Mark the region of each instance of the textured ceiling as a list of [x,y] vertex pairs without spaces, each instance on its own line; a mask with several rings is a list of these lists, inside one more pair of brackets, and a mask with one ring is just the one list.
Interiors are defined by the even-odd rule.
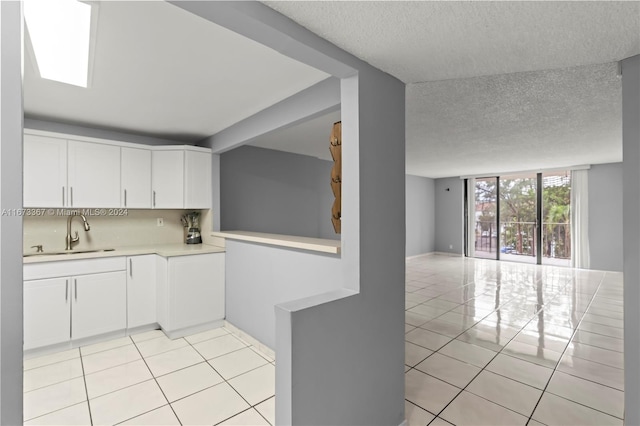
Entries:
[[469,175],[621,161],[621,84],[614,61],[640,54],[640,2],[434,2],[266,1],[268,5],[356,56],[408,83],[406,90],[406,143],[407,173],[431,177]]
[[560,70],[540,71],[431,82],[408,85],[406,91],[407,114],[406,125],[407,173],[431,177],[439,177],[562,167],[574,165],[615,162],[622,161],[621,124],[621,80],[617,75],[617,64],[583,66]]
[[259,44],[163,1],[105,1],[99,2],[99,13],[92,84],[88,90],[39,78],[34,66],[32,49],[29,43],[25,43],[24,108],[25,116],[193,142],[211,135],[329,76],[324,73],[295,61]]
[[640,53],[640,2],[577,2],[463,1],[265,1],[264,3],[345,50],[408,83],[560,68],[582,65],[612,62]]

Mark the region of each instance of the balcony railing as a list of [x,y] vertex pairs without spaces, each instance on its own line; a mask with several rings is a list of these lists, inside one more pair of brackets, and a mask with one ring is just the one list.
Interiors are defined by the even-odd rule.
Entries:
[[[499,242],[498,246],[498,234],[495,222],[477,221],[475,229],[476,238],[475,248],[476,252],[494,253],[499,250],[503,253],[536,257],[536,222],[517,222],[509,221],[500,223]],[[571,259],[570,223],[548,223],[544,222],[542,232],[543,243],[542,248],[542,257],[565,259]]]

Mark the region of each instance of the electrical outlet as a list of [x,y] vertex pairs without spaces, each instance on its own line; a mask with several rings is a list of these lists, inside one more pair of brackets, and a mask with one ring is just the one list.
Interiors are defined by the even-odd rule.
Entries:
[[164,222],[163,218],[157,218],[157,225],[158,227],[162,227],[164,226]]
[[449,249],[453,249],[453,245],[451,243],[449,246]]

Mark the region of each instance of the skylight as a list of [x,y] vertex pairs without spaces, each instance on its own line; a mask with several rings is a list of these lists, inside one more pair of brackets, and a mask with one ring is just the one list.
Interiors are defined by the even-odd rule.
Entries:
[[91,5],[75,0],[24,0],[24,15],[40,75],[43,78],[83,87],[88,86],[89,55],[91,32]]

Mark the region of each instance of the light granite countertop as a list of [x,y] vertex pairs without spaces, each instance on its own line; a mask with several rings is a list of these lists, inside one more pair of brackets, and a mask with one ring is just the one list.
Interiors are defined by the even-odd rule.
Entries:
[[251,242],[304,250],[335,254],[340,254],[341,248],[341,240],[336,240],[276,234],[245,231],[222,231],[210,233],[215,238],[230,239],[247,242]]
[[223,247],[205,244],[179,244],[163,244],[130,246],[120,247],[105,247],[105,249],[115,249],[111,251],[99,251],[83,253],[71,251],[63,254],[46,253],[22,257],[24,264],[56,261],[113,257],[122,256],[131,256],[149,254],[156,254],[165,257],[226,252]]

